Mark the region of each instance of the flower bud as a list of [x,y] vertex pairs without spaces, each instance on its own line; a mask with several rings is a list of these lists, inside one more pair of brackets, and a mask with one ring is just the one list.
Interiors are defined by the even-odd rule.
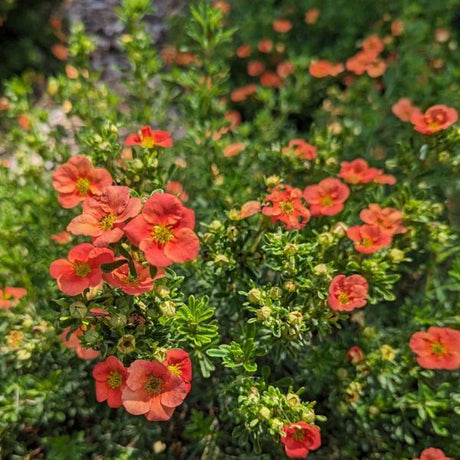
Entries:
[[278,287],[273,287],[269,289],[268,295],[271,299],[275,300],[279,299],[282,295],[282,289]]
[[296,285],[293,281],[287,280],[283,285],[283,289],[284,289],[289,292],[295,292],[296,290]]
[[167,446],[165,443],[160,440],[157,441],[153,443],[153,451],[155,454],[159,454],[165,451]]
[[259,413],[260,418],[267,420],[269,420],[272,414],[271,410],[268,408],[264,406],[263,406],[259,409]]
[[334,236],[332,233],[326,232],[327,233],[322,233],[319,235],[318,236],[318,242],[323,246],[330,246],[333,244],[334,240]]
[[162,314],[166,317],[170,318],[174,317],[176,313],[176,309],[175,305],[173,301],[164,301],[159,304],[159,307]]
[[326,264],[320,263],[322,264],[319,264],[314,267],[313,268],[313,273],[318,276],[327,275],[328,273],[328,268]]
[[208,245],[212,244],[215,240],[215,235],[211,233],[205,233],[202,238],[204,243]]
[[221,228],[222,230],[223,225],[219,220],[215,220],[211,222],[209,226],[209,230],[212,232],[218,232]]
[[170,292],[170,288],[164,285],[158,285],[155,290],[158,296],[163,298],[168,296]]
[[388,253],[388,256],[391,261],[395,263],[399,263],[403,261],[405,256],[404,252],[396,248],[392,248]]
[[332,233],[337,236],[339,237],[343,237],[345,236],[348,229],[348,226],[342,222],[338,222],[332,229]]
[[126,354],[131,353],[135,351],[135,344],[136,346],[135,337],[132,335],[128,334],[123,336],[119,339],[117,346],[118,351],[121,353]]
[[263,307],[261,307],[257,312],[257,319],[260,321],[264,321],[268,319],[271,315],[271,311],[269,307],[265,306]]
[[250,290],[247,295],[248,299],[251,303],[255,303],[257,304],[261,302],[262,298],[262,293],[259,289],[255,288],[254,288]]
[[235,240],[237,237],[239,233],[239,231],[236,227],[232,226],[233,227],[229,227],[226,233],[226,236],[231,240]]
[[286,402],[289,407],[293,410],[295,410],[299,408],[301,404],[301,403],[300,399],[298,395],[293,393],[288,393],[286,396]]
[[359,363],[364,359],[364,355],[360,347],[358,346],[352,346],[347,352],[346,356],[347,360],[351,362],[353,365],[357,365]]
[[287,319],[288,323],[292,325],[301,325],[303,320],[303,316],[301,312],[299,311],[293,311],[289,313]]
[[270,425],[273,431],[278,432],[279,432],[283,429],[284,425],[284,423],[279,419],[275,418],[270,420]]
[[229,263],[229,261],[228,257],[224,254],[216,254],[214,258],[215,263],[219,265],[223,266]]
[[393,361],[395,357],[395,352],[393,348],[389,345],[385,344],[380,347],[380,351],[382,359],[388,361]]
[[268,188],[272,188],[280,184],[281,180],[279,176],[275,175],[268,176],[270,177],[265,178],[265,183]]
[[297,252],[298,249],[296,245],[292,243],[288,243],[284,248],[283,251],[285,255],[289,257],[294,256]]

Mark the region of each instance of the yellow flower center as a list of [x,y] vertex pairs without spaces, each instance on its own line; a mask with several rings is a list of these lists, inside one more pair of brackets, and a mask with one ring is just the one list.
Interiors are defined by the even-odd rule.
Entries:
[[153,137],[149,136],[148,137],[144,137],[142,131],[141,132],[140,130],[138,134],[141,140],[141,146],[145,148],[153,148],[156,144],[156,143]]
[[182,374],[182,372],[179,366],[177,365],[169,365],[167,366],[171,373],[176,376],[180,377]]
[[137,286],[139,283],[139,277],[134,277],[129,274],[123,279],[123,281],[124,283],[130,286]]
[[443,344],[439,342],[438,342],[431,344],[431,351],[436,355],[442,355],[446,354],[446,350]]
[[91,272],[91,268],[89,264],[85,262],[81,262],[77,261],[73,263],[73,267],[75,272],[75,275],[81,277],[85,277]]
[[123,384],[123,379],[122,375],[118,372],[114,370],[113,370],[108,374],[107,379],[107,383],[111,389],[119,388]]
[[296,431],[293,433],[292,438],[297,441],[300,441],[304,439],[305,438],[305,434],[303,429],[301,428],[296,428]]
[[328,195],[321,198],[321,205],[324,206],[329,206],[333,205],[334,202],[331,196]]
[[344,305],[348,303],[349,303],[349,297],[347,293],[343,292],[341,292],[338,296],[338,300],[340,304]]
[[152,396],[160,393],[162,389],[163,385],[163,380],[160,378],[152,376],[150,376],[146,383],[145,383],[143,387],[150,396]]
[[285,202],[280,202],[280,206],[284,213],[289,214],[290,214],[294,211],[294,207],[292,203],[293,202],[287,201]]
[[112,229],[114,224],[115,217],[112,213],[105,215],[99,222],[99,226],[103,231],[107,231]]
[[362,241],[361,245],[367,248],[369,248],[373,246],[373,240],[370,238],[364,238]]
[[76,188],[80,196],[85,196],[87,195],[90,188],[90,182],[87,178],[83,178],[81,177],[77,180],[76,184]]
[[153,239],[157,242],[161,244],[164,244],[168,242],[174,238],[174,234],[173,233],[169,227],[165,225],[155,225],[153,228],[152,235]]

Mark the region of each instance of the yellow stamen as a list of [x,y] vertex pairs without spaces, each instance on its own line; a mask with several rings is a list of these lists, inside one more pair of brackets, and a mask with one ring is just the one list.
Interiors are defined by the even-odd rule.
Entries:
[[111,389],[119,388],[122,385],[123,381],[122,375],[118,372],[114,370],[113,370],[108,374],[107,379],[107,383]]
[[182,372],[179,366],[177,365],[169,365],[167,366],[171,373],[176,376],[180,377],[182,374]]
[[91,268],[89,264],[87,263],[77,261],[73,263],[73,267],[75,272],[75,275],[81,277],[85,277],[91,272]]
[[105,231],[111,230],[113,228],[115,217],[112,213],[106,215],[99,221],[99,225],[102,230]]
[[76,188],[80,196],[85,196],[88,194],[90,187],[91,183],[90,182],[87,178],[83,178],[81,177],[77,180],[76,184]]
[[143,387],[150,396],[152,396],[160,393],[162,389],[163,385],[163,380],[160,378],[152,376],[150,376],[146,383],[145,383]]
[[285,201],[287,202],[280,202],[280,206],[284,213],[289,214],[290,214],[294,211],[294,207],[292,203],[289,201]]
[[153,227],[152,236],[155,241],[161,244],[164,244],[168,242],[174,238],[174,235],[170,228],[165,225],[157,225]]

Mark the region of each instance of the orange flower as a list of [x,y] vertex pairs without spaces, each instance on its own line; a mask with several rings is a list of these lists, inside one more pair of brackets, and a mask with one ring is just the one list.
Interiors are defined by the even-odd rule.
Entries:
[[247,71],[248,75],[253,76],[253,77],[261,75],[264,71],[265,70],[265,66],[262,62],[258,61],[249,61],[247,65]]
[[277,65],[277,69],[276,71],[280,78],[284,79],[288,77],[290,75],[294,73],[294,67],[292,63],[288,61],[283,61],[285,62],[282,62]]
[[445,456],[444,452],[440,449],[439,449],[431,447],[430,448],[424,449],[421,453],[420,458],[415,458],[412,460],[454,460],[453,458],[447,457]]
[[181,349],[171,349],[166,351],[166,357],[162,364],[167,367],[170,372],[181,379],[185,383],[186,387],[187,393],[191,391],[192,369],[192,364],[188,353]]
[[71,208],[76,206],[80,202],[90,197],[101,194],[104,188],[111,185],[113,180],[109,172],[103,168],[94,168],[90,160],[83,156],[76,156],[71,158],[68,162],[58,168],[52,175],[52,181],[54,188],[59,192],[58,201],[65,208]]
[[267,87],[271,87],[278,88],[282,85],[282,81],[280,77],[275,73],[270,71],[266,71],[260,78],[260,82],[262,86]]
[[68,60],[68,51],[67,47],[62,44],[59,43],[52,46],[51,49],[52,54],[58,59],[64,61]]
[[362,184],[372,182],[379,172],[376,168],[369,168],[367,161],[360,159],[356,159],[350,162],[343,161],[341,164],[341,169],[338,175],[341,178],[346,182],[350,184]]
[[225,120],[229,121],[231,125],[227,127],[229,131],[233,131],[240,125],[241,121],[241,115],[238,111],[234,110],[231,110],[225,114]]
[[273,44],[272,40],[268,39],[262,39],[258,44],[258,50],[263,53],[269,53],[271,52],[273,48]]
[[72,241],[72,237],[70,233],[66,231],[63,231],[62,233],[56,234],[51,235],[51,239],[55,241],[59,244],[66,244],[71,242]]
[[243,151],[244,151],[246,146],[245,143],[241,142],[237,142],[229,145],[225,148],[224,152],[224,156],[226,157],[230,157],[237,156]]
[[393,208],[382,208],[377,204],[371,203],[368,208],[361,211],[360,217],[364,223],[372,225],[377,225],[382,231],[392,235],[406,232],[406,228],[402,225],[403,219],[401,212]]
[[351,311],[357,308],[362,308],[367,304],[368,292],[368,285],[367,280],[360,275],[352,275],[350,276],[340,275],[335,276],[330,285],[329,290],[328,303],[331,309],[335,311]]
[[20,299],[26,295],[27,293],[26,289],[17,287],[8,287],[8,286],[3,289],[0,289],[0,308],[4,309],[8,309],[17,305]]
[[350,227],[347,231],[347,235],[351,240],[355,242],[355,249],[359,252],[366,254],[370,254],[376,252],[384,247],[389,246],[392,241],[392,237],[390,234],[383,232],[379,226],[375,225],[369,225],[364,225]]
[[256,213],[260,212],[261,207],[259,202],[257,201],[249,201],[245,203],[244,203],[239,214],[240,219],[241,218],[246,218],[256,214]]
[[289,32],[292,28],[293,27],[291,21],[290,21],[286,19],[277,19],[273,21],[273,27],[274,31],[280,33],[284,33],[282,34]]
[[284,445],[286,455],[290,458],[306,458],[310,450],[317,450],[321,445],[321,437],[319,428],[313,425],[308,424],[302,420],[298,422],[292,423],[283,427],[284,432],[281,436],[281,441]]
[[364,354],[362,350],[359,346],[352,346],[347,352],[346,356],[347,360],[351,362],[354,366],[360,363],[364,358]]
[[377,169],[377,173],[373,180],[376,183],[381,184],[394,185],[396,182],[396,178],[392,175],[385,174],[382,169]]
[[391,34],[394,36],[398,36],[403,34],[404,30],[404,22],[400,19],[396,19],[392,22],[391,27]]
[[175,195],[156,193],[147,200],[141,214],[129,222],[124,229],[126,236],[143,251],[148,262],[156,267],[164,267],[176,263],[182,263],[195,259],[199,251],[199,241],[197,235],[193,232],[195,217],[193,210],[186,208]]
[[427,369],[434,369],[455,370],[460,368],[460,331],[454,329],[448,328],[430,327],[427,332],[416,332],[411,336],[409,345],[411,349],[417,356],[417,361],[420,366]]
[[279,221],[284,223],[287,230],[303,228],[310,219],[310,212],[303,204],[301,200],[302,196],[302,191],[289,185],[279,185],[272,191],[273,192],[265,197],[265,202],[272,204],[267,204],[262,207],[262,214],[269,216],[274,224]]
[[66,347],[75,349],[77,355],[80,359],[85,360],[89,360],[97,358],[100,355],[99,351],[90,348],[86,348],[82,347],[80,341],[79,337],[82,336],[84,332],[83,327],[86,328],[86,325],[76,329],[69,335],[71,328],[69,327],[64,330],[61,335],[61,339],[63,343]]
[[21,128],[25,131],[28,131],[30,128],[30,121],[27,115],[25,114],[21,114],[18,118],[18,123]]
[[122,406],[122,392],[126,385],[126,381],[128,373],[127,370],[119,360],[114,356],[108,356],[106,360],[98,363],[94,368],[92,374],[95,380],[96,394],[96,398],[98,402],[107,401],[108,406],[112,408],[117,408]]
[[175,196],[183,203],[187,201],[188,201],[189,197],[187,193],[185,191],[182,184],[180,182],[174,181],[169,181],[165,186],[165,192],[166,192]]
[[141,146],[145,148],[166,147],[170,147],[173,145],[170,132],[164,131],[154,131],[148,126],[142,126],[137,134],[133,134],[128,136],[125,142],[125,146],[130,146],[137,145]]
[[391,109],[393,114],[397,117],[402,121],[407,122],[405,121],[410,121],[412,114],[416,113],[420,114],[421,112],[418,107],[413,105],[410,99],[406,98],[401,98],[393,105]]
[[60,259],[51,263],[50,268],[50,275],[57,280],[58,287],[61,291],[70,296],[74,296],[83,292],[85,289],[96,286],[102,281],[102,271],[100,267],[103,264],[109,263],[114,261],[114,255],[112,250],[105,248],[97,248],[87,242],[73,247],[68,254],[68,259]]
[[132,363],[128,369],[128,376],[126,382],[126,386],[122,393],[122,401],[123,405],[128,412],[133,415],[143,415],[150,421],[164,421],[169,419],[172,415],[176,407],[182,403],[187,394],[187,386],[181,378],[174,374],[164,365],[156,361],[137,360]]
[[227,2],[223,0],[217,0],[213,2],[213,8],[221,10],[223,14],[227,14],[229,13],[231,8],[228,2]]
[[254,84],[248,84],[248,85],[241,87],[237,88],[231,92],[231,93],[230,97],[233,102],[240,102],[246,100],[250,95],[254,94],[257,90],[257,86]]
[[251,54],[251,49],[250,45],[246,44],[245,44],[243,45],[242,45],[237,49],[236,54],[239,58],[245,58],[250,56]]
[[372,35],[368,37],[363,41],[362,46],[363,50],[368,53],[372,53],[376,56],[382,52],[384,48],[384,45],[381,39],[376,35]]
[[94,246],[99,247],[105,247],[120,240],[123,236],[123,229],[126,220],[130,219],[138,215],[142,206],[140,198],[130,198],[130,188],[121,186],[109,186],[104,189],[101,195],[90,198],[83,203],[83,213],[73,219],[67,227],[68,231],[75,235],[81,235],[92,236]]
[[307,143],[307,142],[302,139],[295,138],[291,140],[288,145],[288,147],[283,147],[282,152],[284,154],[288,154],[293,153],[296,158],[307,160],[311,160],[315,159],[317,155],[316,151],[316,147]]
[[429,108],[424,114],[420,113],[412,113],[410,121],[414,126],[414,130],[424,134],[432,134],[448,128],[458,120],[458,112],[453,108],[448,107],[444,105],[436,105]]
[[320,15],[320,13],[319,9],[313,8],[308,10],[307,10],[305,14],[305,23],[311,25],[316,23]]
[[344,204],[350,193],[349,188],[339,180],[332,178],[328,178],[321,181],[319,184],[306,187],[303,193],[304,199],[309,203],[311,215],[315,217],[322,216],[331,216],[337,214],[343,210]]
[[332,63],[326,60],[318,60],[316,61],[311,61],[309,67],[309,71],[312,76],[316,78],[323,78],[328,76],[332,76],[334,77],[338,75],[343,72],[344,68],[343,64],[339,63]]

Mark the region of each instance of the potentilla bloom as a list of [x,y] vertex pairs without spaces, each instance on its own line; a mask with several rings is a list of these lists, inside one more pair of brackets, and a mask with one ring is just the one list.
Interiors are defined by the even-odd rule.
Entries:
[[59,244],[61,244],[63,245],[71,242],[72,241],[72,237],[70,233],[66,231],[62,231],[64,232],[59,232],[61,233],[51,235],[51,239]]
[[164,421],[169,419],[172,415],[176,407],[182,404],[187,394],[187,388],[185,383],[181,378],[174,374],[164,365],[156,361],[137,360],[132,363],[128,369],[128,377],[126,381],[126,386],[122,393],[122,401],[123,405],[128,412],[133,415],[144,415],[150,421]]
[[383,170],[379,169],[377,169],[377,173],[373,179],[374,183],[390,185],[394,185],[396,183],[396,179],[394,175],[385,174]]
[[83,328],[86,328],[86,325],[76,329],[69,336],[70,329],[69,327],[65,329],[61,335],[61,339],[64,345],[69,348],[75,349],[77,355],[80,359],[85,360],[89,360],[97,358],[100,354],[99,351],[95,350],[91,348],[86,348],[82,347],[79,337],[83,335],[84,331]]
[[351,362],[354,366],[360,363],[364,358],[364,354],[362,350],[359,346],[352,346],[347,352],[346,356],[347,360]]
[[[134,267],[137,275],[132,275],[130,272],[128,263],[122,265],[116,269],[109,273],[104,273],[103,278],[107,283],[114,287],[118,287],[127,294],[132,295],[139,295],[153,289],[153,283],[154,279],[159,279],[163,277],[165,273],[163,268],[158,268],[157,273],[153,280],[150,273],[150,268],[142,265],[134,260]],[[124,260],[122,257],[116,260]]]
[[250,45],[246,44],[239,46],[236,52],[236,55],[240,58],[245,58],[250,56],[251,54],[251,49]]
[[431,447],[426,449],[425,449],[421,452],[420,457],[421,458],[415,458],[412,460],[455,460],[453,459],[445,456],[445,453],[440,449],[439,449]]
[[414,126],[414,130],[415,130],[423,134],[432,134],[446,129],[456,122],[458,119],[458,114],[455,109],[440,104],[430,107],[424,114],[420,113],[412,113],[410,121]]
[[3,289],[0,289],[0,308],[4,309],[8,309],[15,306],[19,303],[19,300],[27,294],[26,289],[18,287],[8,287],[8,286]]
[[269,53],[271,52],[273,48],[273,44],[272,40],[268,39],[262,39],[258,44],[258,50],[261,52],[265,53]]
[[309,203],[311,215],[316,217],[319,216],[331,216],[337,214],[343,210],[344,204],[350,193],[349,188],[339,180],[332,178],[328,178],[321,181],[319,184],[306,187],[303,193],[304,199]]
[[142,206],[140,198],[130,198],[130,188],[122,186],[111,186],[105,188],[101,195],[86,200],[83,204],[83,214],[76,217],[71,221],[67,228],[68,231],[75,235],[83,235],[92,236],[94,246],[99,247],[105,247],[120,240],[123,236],[123,228],[127,220],[138,215]]
[[383,42],[379,36],[375,35],[371,35],[364,40],[362,44],[362,47],[364,51],[377,55],[384,50],[384,46]]
[[138,145],[149,149],[157,147],[170,147],[173,145],[171,137],[171,133],[166,131],[156,131],[152,130],[150,126],[142,126],[137,134],[133,134],[128,136],[125,142],[125,145],[128,146]]
[[85,289],[96,286],[102,281],[102,271],[100,267],[103,264],[109,263],[114,261],[114,254],[112,250],[105,248],[97,248],[87,242],[74,247],[69,251],[67,259],[60,259],[51,263],[50,270],[50,275],[57,280],[58,287],[61,291],[70,296],[74,296],[83,292]]
[[393,105],[391,109],[392,113],[402,121],[406,122],[410,121],[413,114],[420,114],[421,110],[417,106],[413,105],[411,100],[407,98],[401,98]]
[[253,84],[248,84],[248,85],[237,88],[231,92],[231,93],[230,97],[233,102],[240,102],[246,100],[250,95],[254,94],[257,90],[257,85]]
[[350,58],[346,62],[346,69],[356,74],[356,75],[360,75],[366,72],[370,77],[375,78],[379,76],[383,75],[386,69],[386,63],[376,55],[378,54],[373,51],[369,50],[364,50],[359,52]]
[[281,33],[285,33],[289,32],[292,28],[293,27],[291,21],[290,21],[286,19],[277,19],[273,21],[273,28],[275,32]]
[[289,146],[282,149],[282,153],[285,154],[293,153],[296,158],[307,160],[312,160],[316,158],[317,154],[316,147],[312,145],[307,143],[306,141],[302,139],[297,138],[291,140],[288,145]]
[[417,332],[412,335],[410,341],[410,348],[417,356],[417,361],[420,366],[427,369],[434,369],[455,370],[460,368],[460,331],[449,328],[431,327],[425,332]]
[[376,225],[369,225],[359,225],[351,227],[347,231],[347,235],[351,240],[355,242],[355,249],[359,252],[366,254],[370,254],[376,252],[384,247],[389,246],[392,241],[392,235],[382,231],[380,227]]
[[320,13],[319,9],[313,8],[306,11],[304,21],[305,19],[305,23],[310,25],[316,23],[320,15]]
[[282,84],[283,83],[280,77],[277,73],[271,71],[267,71],[262,74],[260,78],[260,82],[263,87],[268,87],[279,88]]
[[237,142],[229,145],[224,149],[223,155],[226,157],[231,157],[238,156],[241,152],[245,150],[246,146],[245,143],[241,142]]
[[341,178],[346,182],[350,184],[362,184],[372,182],[379,172],[376,168],[369,167],[368,163],[363,159],[356,159],[350,162],[345,161],[341,162],[341,169],[338,175]]
[[286,455],[290,458],[306,458],[310,450],[317,450],[321,445],[321,437],[319,428],[313,425],[308,424],[302,420],[298,422],[292,423],[283,427],[284,435],[281,435],[281,441],[284,445]]
[[276,72],[280,78],[284,79],[288,77],[290,75],[294,73],[294,66],[290,61],[285,61],[278,64]]
[[165,186],[165,192],[166,192],[175,196],[183,203],[187,201],[188,201],[189,197],[187,193],[185,191],[182,184],[180,182],[174,181],[169,181]]
[[296,229],[300,229],[304,227],[310,218],[310,211],[302,204],[302,191],[289,185],[278,185],[270,194],[266,196],[264,201],[271,204],[265,204],[262,208],[262,213],[270,217],[273,223],[280,221],[284,223],[286,227],[286,230]]
[[94,168],[90,160],[83,156],[76,156],[71,158],[68,162],[61,166],[53,173],[52,178],[53,187],[57,190],[59,203],[65,208],[71,208],[90,197],[101,194],[104,188],[111,185],[113,181],[109,172],[103,168]]
[[164,267],[175,263],[182,263],[195,259],[199,251],[199,240],[193,230],[195,221],[193,210],[183,206],[179,199],[168,193],[158,193],[147,199],[141,214],[132,220],[125,226],[124,231],[128,238],[143,251],[148,262],[157,267]]
[[332,310],[339,311],[351,311],[357,308],[362,308],[367,304],[368,292],[368,283],[366,279],[360,275],[352,275],[350,276],[340,275],[335,276],[330,285],[329,290],[328,303]]
[[261,208],[260,203],[257,201],[252,200],[254,201],[249,201],[243,204],[241,208],[240,214],[240,218],[247,218],[260,212]]
[[380,227],[382,231],[392,235],[406,232],[406,228],[402,224],[404,218],[401,212],[393,208],[381,208],[378,204],[370,203],[368,209],[361,210],[360,217],[365,224],[376,225]]
[[257,76],[261,75],[264,71],[265,70],[265,66],[262,62],[258,61],[249,61],[247,65],[247,72],[249,76]]
[[334,77],[338,75],[343,72],[344,68],[343,64],[339,63],[332,63],[326,60],[318,60],[316,61],[312,61],[309,66],[309,71],[312,76],[316,78],[323,78],[328,76],[332,76]]
[[117,408],[122,406],[122,402],[121,395],[126,385],[126,381],[128,374],[127,370],[119,360],[114,356],[108,356],[106,360],[98,363],[94,368],[92,374],[95,380],[96,392],[96,398],[98,402],[107,401],[108,406],[112,408]]
[[192,366],[190,358],[188,353],[181,349],[171,349],[166,351],[166,358],[162,364],[167,367],[170,372],[181,379],[185,383],[186,387],[187,393],[191,391],[192,370]]

